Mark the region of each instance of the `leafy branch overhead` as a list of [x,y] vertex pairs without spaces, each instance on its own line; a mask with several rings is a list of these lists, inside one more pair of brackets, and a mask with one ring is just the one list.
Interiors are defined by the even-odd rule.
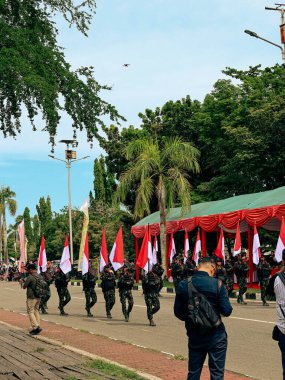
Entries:
[[21,0],[0,0],[0,99],[0,128],[3,133],[4,137],[10,136],[15,137],[21,132],[21,118],[25,107],[34,131],[36,129],[35,118],[39,113],[44,121],[43,130],[48,131],[52,145],[60,120],[60,114],[64,111],[71,117],[73,130],[76,138],[76,131],[85,129],[87,133],[87,139],[90,143],[98,134],[98,127],[104,127],[102,116],[108,115],[110,120],[118,122],[121,118],[114,106],[103,100],[98,94],[103,90],[110,90],[109,86],[101,85],[95,80],[93,67],[82,67],[73,71],[70,64],[66,61],[62,48],[57,45],[57,36],[58,32],[52,16],[57,13],[61,14],[70,25],[74,24],[85,36],[96,8],[95,0],[87,0],[76,6],[73,1],[55,0],[43,1]]

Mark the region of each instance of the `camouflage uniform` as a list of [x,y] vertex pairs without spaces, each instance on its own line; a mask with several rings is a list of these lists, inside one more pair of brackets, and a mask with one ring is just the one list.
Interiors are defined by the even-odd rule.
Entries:
[[43,278],[46,284],[44,295],[41,297],[40,304],[39,308],[42,313],[43,314],[47,314],[47,310],[46,312],[47,307],[47,303],[51,296],[50,286],[54,279],[54,276],[51,270],[47,268],[46,272],[42,272],[41,275]]
[[196,263],[192,258],[188,257],[184,265],[183,272],[183,277],[184,279],[192,276],[196,269]]
[[228,293],[229,298],[234,288],[233,274],[234,270],[234,269],[230,261],[231,260],[226,260],[225,266],[226,274],[226,286]]
[[180,282],[183,278],[183,266],[177,257],[172,263],[170,267],[174,285],[175,290],[175,292]]
[[108,271],[109,270],[105,269],[101,276],[101,286],[103,293],[105,301],[106,309],[106,313],[108,318],[112,318],[111,315],[111,311],[115,303],[115,296],[116,278],[114,273],[112,270]]
[[258,280],[260,284],[261,292],[261,299],[263,302],[263,306],[269,306],[269,305],[266,301],[266,289],[268,285],[271,273],[271,266],[264,260],[263,262],[261,259],[257,267],[257,274]]
[[91,308],[96,304],[97,300],[97,296],[95,290],[96,282],[97,278],[90,270],[82,276],[83,288],[83,290],[85,294],[86,304],[85,308],[87,312],[87,317],[92,317],[93,315],[91,312]]
[[[132,290],[134,282],[133,276],[132,275],[127,268],[124,268],[118,280],[118,284],[120,299],[120,301],[122,305],[122,311],[125,318],[125,321],[128,322],[129,320],[129,316],[132,310],[134,302],[133,299]],[[126,302],[128,299],[128,309],[126,303]]]
[[246,304],[243,299],[243,295],[247,290],[247,276],[249,269],[249,267],[246,262],[243,262],[239,260],[239,261],[236,262],[234,266],[234,270],[237,278],[237,281],[239,289],[239,294],[237,298],[237,302],[242,304]]
[[[226,269],[224,268],[223,263],[221,265],[217,265],[216,270],[216,278],[222,281],[224,285],[225,283],[226,285]],[[219,261],[222,262],[222,261],[223,260]]]
[[68,290],[68,283],[70,279],[68,274],[64,274],[61,269],[55,274],[55,284],[59,298],[59,306],[60,314],[63,315],[68,315],[68,314],[64,312],[64,307],[70,302],[71,298],[70,294]]
[[155,273],[159,278],[159,293],[163,287],[163,278],[162,278],[164,271],[163,267],[159,263],[155,263],[157,264],[153,265],[152,269],[153,273]]
[[158,275],[151,271],[146,274],[142,279],[142,284],[144,293],[145,301],[147,308],[147,316],[150,322],[151,327],[156,325],[155,324],[153,320],[153,316],[160,308],[159,293],[160,281]]

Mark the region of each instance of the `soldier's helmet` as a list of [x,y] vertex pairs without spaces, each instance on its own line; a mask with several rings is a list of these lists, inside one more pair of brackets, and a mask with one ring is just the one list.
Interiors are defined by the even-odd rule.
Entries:
[[216,260],[217,263],[222,263],[223,261],[221,258],[217,257]]

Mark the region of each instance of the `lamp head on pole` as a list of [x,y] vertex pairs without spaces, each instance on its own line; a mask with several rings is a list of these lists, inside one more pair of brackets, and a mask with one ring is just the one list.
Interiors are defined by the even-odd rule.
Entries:
[[258,38],[260,37],[258,36],[257,33],[254,32],[249,30],[244,30],[244,34],[245,33],[253,37]]

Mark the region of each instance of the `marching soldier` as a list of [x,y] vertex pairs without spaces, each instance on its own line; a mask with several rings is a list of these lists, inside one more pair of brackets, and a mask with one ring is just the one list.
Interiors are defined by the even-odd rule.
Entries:
[[173,258],[173,261],[170,267],[174,285],[175,290],[175,292],[177,288],[179,284],[179,283],[183,278],[183,266],[182,264],[179,256],[177,256]]
[[226,273],[226,287],[228,292],[228,296],[229,298],[234,288],[234,282],[233,277],[234,269],[232,264],[231,263],[230,258],[226,259],[225,267]]
[[[133,299],[132,290],[134,282],[134,279],[128,267],[124,266],[118,280],[118,284],[120,299],[120,301],[122,305],[122,311],[125,318],[125,321],[128,322],[129,320],[129,316],[132,310],[134,302]],[[128,309],[126,304],[128,299]]]
[[184,265],[183,274],[183,278],[185,278],[192,277],[192,276],[195,271],[197,267],[196,266],[196,262],[189,256],[186,261]]
[[142,277],[142,283],[145,300],[145,301],[147,308],[147,318],[148,316],[150,326],[156,326],[156,325],[153,320],[153,315],[160,309],[159,292],[160,284],[160,280],[157,274],[156,274],[152,271],[151,271],[147,273]]
[[48,307],[47,308],[47,303],[51,296],[51,293],[50,286],[54,280],[54,275],[52,263],[49,260],[47,263],[47,267],[46,272],[41,272],[41,275],[46,283],[46,287],[45,290],[43,297],[41,299],[39,308],[42,314],[48,314],[46,310]]
[[221,258],[217,258],[216,261],[216,278],[220,280],[225,284],[226,284],[226,270],[223,265],[223,260]]
[[[153,273],[155,273],[159,278],[159,293],[163,287],[163,280],[162,275],[163,277],[164,270],[161,264],[157,263],[153,265],[152,269]],[[159,295],[160,297],[160,294]]]
[[259,263],[257,267],[257,275],[261,290],[261,298],[263,302],[263,306],[269,306],[269,305],[266,301],[266,291],[269,281],[271,273],[271,267],[267,262],[264,255],[261,255]]
[[64,307],[70,302],[71,298],[68,288],[68,283],[70,279],[68,274],[64,274],[60,267],[59,266],[58,270],[55,275],[55,284],[59,298],[59,305],[60,315],[62,316],[66,316],[69,314],[64,311]]
[[246,305],[246,302],[244,302],[243,296],[247,290],[247,276],[249,269],[246,256],[242,256],[242,257],[239,256],[237,261],[234,266],[234,270],[237,278],[237,281],[239,289],[239,294],[237,298],[237,302]]
[[115,303],[115,295],[116,279],[115,275],[113,271],[109,265],[108,265],[106,266],[105,266],[102,274],[101,275],[101,286],[103,293],[105,301],[107,318],[112,318],[111,313],[111,311]]
[[94,272],[94,270],[90,265],[88,272],[86,273],[82,276],[83,286],[83,290],[85,294],[86,303],[86,307],[85,308],[87,312],[87,316],[89,317],[93,317],[93,315],[91,312],[91,308],[96,304],[97,300],[97,296],[95,291],[96,281],[97,279]]

